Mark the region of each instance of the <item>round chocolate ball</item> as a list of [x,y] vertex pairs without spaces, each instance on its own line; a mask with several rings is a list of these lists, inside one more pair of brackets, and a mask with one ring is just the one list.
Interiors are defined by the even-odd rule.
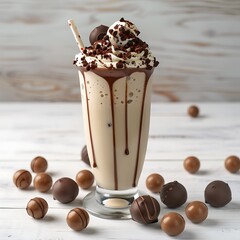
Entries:
[[194,118],[198,117],[199,113],[199,108],[197,106],[193,105],[191,105],[188,109],[188,115],[193,118]]
[[74,201],[77,196],[79,192],[79,188],[76,182],[70,178],[64,177],[59,179],[54,183],[54,184],[52,188],[52,192],[54,200],[57,200],[62,203],[68,203]]
[[70,211],[67,216],[66,220],[69,227],[74,230],[76,231],[80,231],[84,229],[88,226],[89,220],[89,215],[86,210],[85,210],[81,208],[75,208],[71,210]]
[[149,224],[154,223],[158,221],[158,217],[160,212],[160,206],[157,200],[154,198],[148,195],[143,195],[145,196],[141,196],[134,200],[130,208],[130,212],[133,220],[139,223],[144,224]]
[[208,184],[204,192],[205,198],[205,202],[209,204],[214,207],[222,207],[229,203],[231,200],[232,199],[231,194],[231,190],[228,184],[222,181],[218,180],[217,180]]
[[182,233],[185,227],[185,221],[183,217],[179,214],[175,212],[172,212],[165,214],[162,218],[160,222],[161,229],[167,234],[170,236],[176,236]]
[[46,192],[51,188],[52,184],[52,177],[46,173],[42,172],[43,173],[38,173],[35,177],[33,183],[34,181],[34,185],[35,189],[41,192]]
[[89,155],[88,156],[87,146],[85,145],[82,149],[81,153],[81,157],[82,161],[86,163],[86,164],[90,166]]
[[229,156],[229,157],[225,159],[225,167],[229,172],[234,173],[238,172],[240,168],[240,161],[239,157],[235,156]]
[[188,204],[185,209],[186,217],[187,215],[188,219],[194,223],[200,223],[204,221],[207,218],[208,214],[208,208],[205,203],[204,203],[200,201],[193,201]]
[[177,208],[184,204],[186,202],[187,198],[187,192],[184,186],[180,183],[176,181],[172,181],[174,182],[170,182],[164,185],[163,186],[160,192],[160,197],[162,202],[169,208]]
[[106,34],[109,27],[104,25],[101,25],[93,29],[91,33],[90,32],[89,40],[92,46],[96,41],[101,40],[102,40],[105,34]]
[[32,171],[36,173],[45,172],[48,166],[47,160],[44,157],[38,156],[34,158],[31,162],[31,167]]
[[145,183],[147,188],[152,192],[155,193],[159,193],[161,189],[164,184],[164,178],[160,175],[156,173],[152,173],[154,174],[149,175],[147,178]]
[[30,185],[32,181],[32,176],[30,172],[26,170],[23,169],[19,169],[21,170],[16,171],[13,176],[13,181],[17,188],[24,189],[28,188]]
[[199,159],[193,156],[189,156],[191,157],[187,157],[184,161],[184,166],[185,170],[192,174],[197,172],[198,171],[200,167],[200,163]]
[[87,170],[82,170],[78,172],[76,176],[76,181],[79,186],[83,189],[88,189],[93,185],[94,181],[94,176],[91,171]]
[[39,197],[35,197],[29,201],[27,205],[26,210],[29,216],[33,217],[35,219],[39,219],[43,218],[46,214],[48,210],[48,204],[45,199]]

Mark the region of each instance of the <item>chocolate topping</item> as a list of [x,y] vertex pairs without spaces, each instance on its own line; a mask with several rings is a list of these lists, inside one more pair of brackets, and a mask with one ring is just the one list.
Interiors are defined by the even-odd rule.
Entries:
[[108,29],[108,26],[102,25],[99,26],[93,29],[91,33],[90,32],[89,40],[92,46],[96,41],[102,40],[106,34]]
[[83,67],[88,71],[97,68],[108,68],[112,69],[125,68],[137,67],[144,68],[150,70],[155,67],[160,63],[153,57],[149,51],[148,44],[142,41],[138,36],[140,32],[139,32],[134,24],[122,18],[120,20],[108,28],[107,26],[101,25],[95,28],[91,33],[89,39],[92,45],[84,48],[81,55],[84,57],[76,57],[73,63],[78,66]]

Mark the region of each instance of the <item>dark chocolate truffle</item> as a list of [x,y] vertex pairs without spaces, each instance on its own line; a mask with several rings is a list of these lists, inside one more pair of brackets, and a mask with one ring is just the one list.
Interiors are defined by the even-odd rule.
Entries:
[[199,108],[197,106],[193,105],[189,107],[188,110],[188,115],[194,118],[196,118],[199,114]]
[[48,204],[45,199],[38,197],[37,197],[30,200],[27,205],[26,210],[29,216],[33,217],[35,219],[39,219],[43,218],[46,214],[48,210]]
[[62,203],[68,203],[73,201],[77,196],[79,192],[79,188],[76,182],[70,178],[65,177],[57,180],[54,184],[52,190],[53,198],[61,202]]
[[187,157],[184,161],[184,166],[185,170],[192,174],[197,172],[198,171],[200,167],[200,163],[199,159],[193,156],[189,156],[191,157]]
[[37,173],[41,172],[45,172],[48,166],[47,160],[44,157],[38,156],[34,158],[31,162],[31,168],[33,172]]
[[185,227],[185,221],[183,217],[179,214],[175,212],[172,212],[165,214],[162,218],[160,222],[161,229],[170,236],[176,236],[183,232],[183,231]]
[[76,176],[76,181],[79,186],[83,189],[88,189],[93,185],[94,181],[94,176],[91,171],[87,170],[82,170],[78,172]]
[[164,178],[160,175],[156,173],[149,175],[147,178],[145,183],[147,188],[152,192],[155,193],[159,193],[161,189],[164,184]]
[[93,29],[91,33],[90,32],[89,40],[92,46],[96,41],[101,40],[102,40],[105,34],[106,34],[109,27],[108,27],[104,25],[101,25]]
[[231,190],[228,184],[222,181],[218,180],[217,180],[208,184],[206,188],[204,193],[205,195],[205,202],[209,204],[214,207],[222,207],[229,203],[231,200],[232,199],[231,194]]
[[226,158],[225,163],[225,167],[229,172],[234,173],[238,172],[240,168],[240,161],[239,157],[235,156],[228,156],[230,157]]
[[154,198],[148,195],[138,197],[136,200],[134,200],[130,208],[130,212],[133,220],[139,223],[143,224],[147,224],[154,223],[158,221],[158,217],[160,212],[160,206],[157,200]]
[[33,183],[34,181],[34,185],[35,189],[41,192],[46,192],[51,188],[52,184],[52,177],[46,173],[42,172],[40,173],[38,173],[35,177]]
[[25,189],[29,187],[32,181],[32,176],[30,172],[26,170],[22,169],[17,171],[16,171],[13,176],[13,181],[16,186],[17,187],[21,189]]
[[200,223],[204,221],[207,218],[208,214],[208,207],[203,202],[199,201],[193,201],[186,206],[185,211],[186,215],[190,221],[192,221],[194,223]]
[[187,192],[184,186],[180,183],[176,181],[172,182],[170,182],[164,185],[163,186],[160,192],[160,197],[162,202],[169,208],[175,208],[179,207],[185,203],[187,199]]
[[87,146],[85,145],[82,150],[81,153],[81,157],[82,161],[86,163],[86,164],[90,166],[89,155],[88,156]]
[[86,228],[89,222],[89,215],[86,210],[85,210],[81,208],[75,208],[71,210],[70,211],[67,216],[66,220],[69,227],[76,231],[80,231]]

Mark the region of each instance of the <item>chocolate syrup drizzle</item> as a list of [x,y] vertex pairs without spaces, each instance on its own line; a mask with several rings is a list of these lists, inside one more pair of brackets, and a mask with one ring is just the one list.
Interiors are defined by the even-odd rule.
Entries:
[[[109,86],[111,99],[112,124],[113,141],[114,169],[114,186],[115,190],[118,190],[118,173],[117,169],[116,148],[115,123],[114,104],[114,99],[113,88],[114,82],[123,77],[126,77],[125,98],[125,141],[126,141],[125,145],[125,149],[124,153],[128,155],[130,154],[129,150],[128,141],[128,105],[127,101],[128,87],[128,80],[130,75],[136,71],[136,69],[117,69],[119,70],[114,69],[106,71],[106,69],[93,69],[95,70],[90,70],[101,77],[105,79]],[[142,101],[141,111],[140,116],[140,121],[138,137],[138,146],[136,159],[134,175],[132,187],[136,187],[136,181],[138,169],[139,161],[139,157],[141,141],[142,130],[143,116],[145,100],[146,92],[148,81],[154,69],[149,70],[143,69],[138,69],[137,72],[145,72],[144,91]],[[85,89],[86,95],[87,110],[88,118],[88,123],[90,136],[92,153],[93,155],[93,168],[97,167],[97,165],[94,148],[91,127],[91,122],[89,110],[88,98],[86,82],[85,76],[84,72],[87,71],[83,68],[79,68],[84,78]]]
[[89,133],[90,137],[91,147],[93,158],[93,168],[96,168],[97,167],[95,153],[93,143],[93,141],[91,127],[91,123],[89,109],[89,105],[88,101],[89,101],[88,97],[88,93],[87,88],[85,76],[83,72],[82,73],[82,74],[84,78],[85,91],[86,99],[87,111],[88,117]]

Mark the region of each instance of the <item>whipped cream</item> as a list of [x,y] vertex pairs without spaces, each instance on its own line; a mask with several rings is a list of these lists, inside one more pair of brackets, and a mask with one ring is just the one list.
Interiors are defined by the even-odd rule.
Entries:
[[127,68],[145,68],[150,70],[154,67],[156,67],[159,63],[153,55],[150,50],[147,43],[143,42],[138,36],[140,32],[134,24],[122,18],[118,21],[117,21],[109,27],[106,33],[101,40],[96,40],[92,46],[86,47],[80,53],[75,56],[74,64],[79,67],[83,67],[87,70],[98,68],[116,69]]

